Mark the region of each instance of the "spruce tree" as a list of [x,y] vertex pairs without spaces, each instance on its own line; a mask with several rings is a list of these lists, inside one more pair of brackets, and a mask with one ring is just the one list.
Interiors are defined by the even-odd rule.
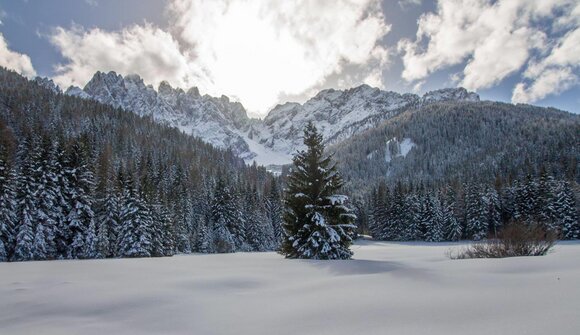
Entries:
[[120,214],[120,222],[118,252],[119,257],[152,257],[152,216],[149,208],[143,199],[142,195],[138,191],[136,186],[133,182],[133,178],[129,177],[127,181],[126,189],[124,191],[122,208]]
[[38,182],[34,179],[35,173],[38,169],[39,157],[33,157],[31,147],[32,145],[30,140],[25,138],[20,145],[18,154],[20,163],[17,179],[18,200],[17,219],[18,220],[14,253],[12,259],[16,261],[24,261],[33,259],[33,247],[35,231],[37,200],[36,195],[39,189]]
[[73,143],[68,159],[68,165],[66,171],[69,187],[69,194],[66,195],[71,208],[66,218],[71,235],[68,247],[67,258],[84,258],[86,233],[89,226],[94,219],[94,213],[92,207],[92,194],[94,186],[94,175],[87,165],[87,148],[78,140]]
[[449,186],[446,191],[446,195],[443,202],[442,206],[444,227],[445,227],[445,239],[452,241],[457,241],[461,239],[463,234],[463,228],[461,224],[461,221],[457,219],[455,215],[456,205],[456,195],[454,190]]
[[16,222],[16,193],[13,186],[14,179],[15,179],[11,169],[7,163],[7,157],[5,149],[0,144],[0,262],[8,261],[14,249]]
[[564,181],[562,184],[558,193],[556,207],[558,208],[559,220],[559,224],[561,228],[562,238],[567,239],[580,239],[580,224],[576,208],[574,192],[568,182]]
[[288,258],[329,259],[349,259],[352,255],[350,248],[356,227],[353,223],[355,217],[346,205],[347,197],[336,193],[343,185],[342,179],[330,157],[324,155],[323,139],[313,124],[309,122],[304,131],[304,143],[306,147],[306,151],[300,151],[293,159],[293,169],[288,178],[288,183],[284,203],[286,207],[284,215],[284,238],[280,252]]
[[215,245],[214,250],[217,252],[233,252],[241,249],[246,240],[245,235],[245,221],[238,209],[235,202],[234,194],[226,184],[225,180],[220,176],[217,181],[211,206],[212,233]]
[[269,194],[266,201],[266,205],[267,215],[273,230],[275,248],[279,247],[283,237],[282,226],[282,207],[279,188],[276,179],[272,179],[270,190]]

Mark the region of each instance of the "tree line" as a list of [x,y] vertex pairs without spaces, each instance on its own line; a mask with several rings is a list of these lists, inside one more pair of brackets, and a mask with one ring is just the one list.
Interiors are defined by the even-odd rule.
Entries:
[[516,180],[507,184],[498,183],[494,185],[471,182],[453,186],[447,185],[437,189],[429,189],[421,185],[414,187],[399,183],[391,189],[384,182],[378,185],[369,197],[368,214],[368,231],[376,238],[386,240],[413,241],[456,241],[461,239],[478,240],[496,236],[503,226],[510,222],[516,221],[531,225],[540,225],[543,230],[557,233],[563,239],[580,239],[580,227],[574,186],[568,181],[555,178],[544,171],[538,176],[529,175],[523,180]]
[[257,165],[248,166],[230,151],[217,149],[175,129],[155,123],[152,119],[91,101],[55,93],[6,70],[0,70],[0,260],[25,260],[164,256],[176,253],[272,250],[279,246],[280,236],[281,206],[279,180]]

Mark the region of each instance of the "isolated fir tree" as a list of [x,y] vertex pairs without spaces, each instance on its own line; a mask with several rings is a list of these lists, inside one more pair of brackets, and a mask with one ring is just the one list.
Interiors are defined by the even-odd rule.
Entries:
[[356,217],[346,205],[347,197],[336,193],[343,185],[342,179],[330,157],[324,155],[323,139],[313,124],[309,122],[304,131],[304,143],[306,147],[306,151],[300,151],[293,159],[293,169],[288,178],[287,192],[285,196],[284,231],[284,238],[280,252],[288,258],[329,259],[349,259],[352,255],[350,248],[356,227],[353,222]]

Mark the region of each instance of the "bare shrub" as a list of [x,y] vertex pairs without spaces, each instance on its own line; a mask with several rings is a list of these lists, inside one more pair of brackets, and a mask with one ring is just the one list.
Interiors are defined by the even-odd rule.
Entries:
[[511,223],[503,228],[499,233],[497,238],[487,240],[473,244],[455,254],[449,252],[448,256],[453,259],[488,258],[498,258],[524,256],[541,256],[547,254],[557,240],[557,234],[553,232],[548,232],[536,224],[532,225],[517,223]]

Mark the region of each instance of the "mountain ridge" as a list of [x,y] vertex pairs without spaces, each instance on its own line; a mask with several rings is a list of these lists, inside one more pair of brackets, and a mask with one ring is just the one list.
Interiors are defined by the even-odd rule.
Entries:
[[[71,85],[64,94],[87,98],[91,98],[103,103],[128,110],[140,115],[149,115],[159,122],[173,126],[188,134],[199,137],[203,140],[218,147],[229,148],[248,163],[254,161],[263,165],[281,165],[290,163],[292,154],[297,150],[302,149],[302,130],[308,122],[314,121],[324,137],[327,144],[334,144],[377,125],[381,122],[407,109],[442,101],[481,101],[478,95],[463,88],[449,88],[427,92],[422,96],[409,93],[402,94],[371,87],[365,84],[345,90],[329,89],[322,90],[304,103],[288,102],[275,106],[264,119],[250,118],[242,103],[231,101],[228,96],[215,97],[200,94],[199,89],[194,86],[185,91],[180,88],[175,88],[165,81],[161,82],[156,90],[152,85],[146,85],[140,75],[132,74],[123,76],[112,71],[106,73],[98,71],[83,89]],[[38,84],[51,85],[47,80],[40,80]]]

